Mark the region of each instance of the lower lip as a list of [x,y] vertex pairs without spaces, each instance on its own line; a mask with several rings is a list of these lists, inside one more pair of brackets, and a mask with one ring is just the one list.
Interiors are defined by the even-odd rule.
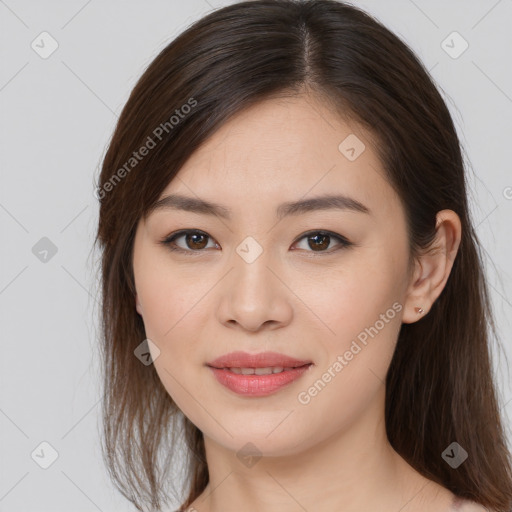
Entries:
[[250,375],[236,374],[228,369],[222,369],[210,367],[217,380],[223,385],[232,391],[240,395],[257,397],[270,395],[299,378],[302,374],[308,370],[311,364],[284,371],[280,373],[265,375]]

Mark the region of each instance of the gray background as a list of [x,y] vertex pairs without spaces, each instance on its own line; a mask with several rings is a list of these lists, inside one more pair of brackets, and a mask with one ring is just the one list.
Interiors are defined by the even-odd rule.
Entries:
[[[98,451],[98,426],[101,395],[95,316],[97,309],[96,255],[90,254],[97,221],[97,202],[93,194],[93,183],[117,118],[140,74],[158,52],[189,24],[214,8],[235,2],[152,0],[147,2],[79,0],[65,2],[0,0],[0,94],[1,164],[0,219],[2,238],[0,281],[1,341],[0,452],[0,512],[30,511],[127,511],[133,509],[111,486]],[[511,30],[512,0],[451,1],[401,0],[385,1],[355,1],[409,43],[433,75],[449,105],[471,165],[468,176],[474,221],[487,253],[486,266],[502,342],[511,360],[511,275],[508,265],[512,247],[509,224],[512,214],[512,179],[510,161],[512,114]],[[512,412],[512,389],[506,357],[495,350],[495,366],[509,437]],[[49,36],[39,36],[46,30],[58,44],[58,49],[46,59],[36,52],[51,49]],[[59,456],[47,470],[35,463],[49,463],[50,450],[41,443],[48,442]],[[459,56],[465,42],[451,33],[456,30],[470,46]]]

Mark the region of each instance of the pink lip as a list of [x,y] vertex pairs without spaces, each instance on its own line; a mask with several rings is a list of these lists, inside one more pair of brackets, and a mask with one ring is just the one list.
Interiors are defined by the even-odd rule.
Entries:
[[[312,361],[301,360],[273,352],[267,352],[253,355],[242,352],[234,352],[216,359],[208,364],[218,382],[237,394],[255,397],[266,396],[275,392],[297,379],[312,366]],[[266,367],[278,367],[289,368],[280,373],[265,375],[249,375],[237,374],[229,370],[229,368],[264,368]]]
[[216,368],[254,368],[277,367],[286,367],[290,368],[294,367],[303,366],[312,363],[310,360],[302,360],[294,358],[275,352],[264,352],[257,354],[251,354],[239,351],[224,355],[208,363],[208,366]]

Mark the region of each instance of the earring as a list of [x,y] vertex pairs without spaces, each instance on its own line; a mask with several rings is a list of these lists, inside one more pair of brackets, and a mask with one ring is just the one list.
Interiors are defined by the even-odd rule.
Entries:
[[423,308],[419,307],[416,307],[414,308],[416,313],[421,314],[424,312]]

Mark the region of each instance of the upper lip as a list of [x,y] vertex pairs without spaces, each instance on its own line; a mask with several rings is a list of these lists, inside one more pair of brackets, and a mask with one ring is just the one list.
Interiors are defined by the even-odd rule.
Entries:
[[288,368],[302,366],[313,363],[311,361],[298,359],[276,352],[264,352],[255,354],[251,354],[244,352],[239,351],[226,354],[206,364],[216,368],[255,368],[278,367]]

